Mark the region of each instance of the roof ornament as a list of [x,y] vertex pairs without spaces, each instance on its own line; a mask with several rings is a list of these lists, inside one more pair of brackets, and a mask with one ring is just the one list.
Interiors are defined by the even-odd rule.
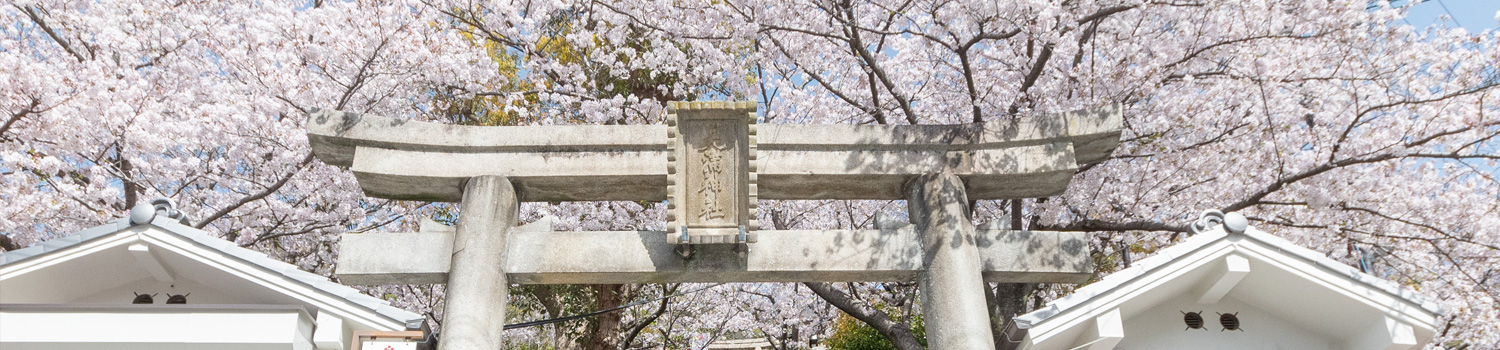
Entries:
[[1209,209],[1203,212],[1200,216],[1198,220],[1189,225],[1190,234],[1194,235],[1206,232],[1211,229],[1216,225],[1224,225],[1227,232],[1237,234],[1244,233],[1248,228],[1248,220],[1244,215],[1237,212],[1231,212],[1226,214],[1218,210]]
[[176,219],[180,223],[187,226],[189,222],[186,216],[176,208],[175,202],[168,198],[159,197],[152,200],[148,203],[139,203],[130,210],[128,218],[131,225],[135,225],[149,223],[158,215],[162,215],[172,219]]

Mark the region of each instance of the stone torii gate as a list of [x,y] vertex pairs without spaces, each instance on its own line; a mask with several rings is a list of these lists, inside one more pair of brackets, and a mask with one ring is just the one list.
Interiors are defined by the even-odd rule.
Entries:
[[[812,282],[917,281],[931,349],[994,349],[985,306],[985,282],[1084,282],[1093,271],[1083,233],[1020,231],[974,226],[969,217],[970,200],[1044,197],[1062,193],[1080,165],[1102,162],[1117,145],[1122,122],[1118,106],[1020,118],[1014,121],[956,125],[755,125],[755,102],[671,102],[666,125],[482,126],[446,125],[319,109],[309,114],[308,136],[315,155],[325,163],[351,168],[367,196],[394,199],[459,202],[463,210],[455,229],[425,229],[420,233],[344,234],[337,274],[346,283],[373,285],[447,283],[443,349],[493,349],[501,343],[509,284],[601,284],[691,282]],[[880,223],[872,230],[761,230],[757,221],[757,199],[904,199],[908,203],[910,223]],[[597,200],[668,201],[668,231],[552,232],[549,220],[517,227],[518,203]]]

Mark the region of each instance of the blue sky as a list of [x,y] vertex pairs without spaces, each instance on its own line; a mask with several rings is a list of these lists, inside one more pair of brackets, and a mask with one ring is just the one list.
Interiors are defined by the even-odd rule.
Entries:
[[[1427,0],[1412,7],[1408,13],[1407,21],[1418,27],[1425,27],[1437,21],[1440,16],[1452,14],[1452,19],[1472,33],[1477,33],[1487,29],[1492,29],[1500,26],[1496,19],[1496,12],[1500,10],[1500,0]],[[1406,2],[1392,2],[1396,5],[1401,5]],[[1449,25],[1455,25],[1450,21]]]

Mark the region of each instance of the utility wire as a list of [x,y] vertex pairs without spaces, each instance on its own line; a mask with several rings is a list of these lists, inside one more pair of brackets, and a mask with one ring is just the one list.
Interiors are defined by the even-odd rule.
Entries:
[[696,293],[726,284],[724,282],[715,284],[687,291],[662,296],[654,299],[642,300],[607,309],[599,310],[583,314],[567,316],[556,318],[510,324],[503,326],[506,330],[530,327],[554,323],[563,322],[594,316],[624,309],[673,297]]
[[1437,0],[1437,2],[1444,10],[1444,11],[1448,13],[1449,17],[1457,26],[1461,27],[1463,26],[1458,20],[1451,10],[1449,10],[1445,3],[1441,0]]

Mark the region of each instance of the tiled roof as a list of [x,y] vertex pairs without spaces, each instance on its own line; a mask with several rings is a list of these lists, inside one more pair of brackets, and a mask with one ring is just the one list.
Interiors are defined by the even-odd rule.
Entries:
[[[241,247],[234,243],[216,237],[204,231],[184,225],[173,219],[163,216],[156,216],[150,224],[168,232],[242,261],[279,274],[299,283],[312,287],[330,295],[335,296],[404,325],[409,329],[417,329],[426,320],[422,315],[391,306],[390,302],[366,295],[353,288],[336,283],[323,276],[301,270],[297,266],[273,259],[262,253]],[[124,230],[131,227],[128,219],[120,218],[103,225],[86,229],[75,234],[43,242],[18,250],[0,253],[0,266],[7,265],[45,255]]]

